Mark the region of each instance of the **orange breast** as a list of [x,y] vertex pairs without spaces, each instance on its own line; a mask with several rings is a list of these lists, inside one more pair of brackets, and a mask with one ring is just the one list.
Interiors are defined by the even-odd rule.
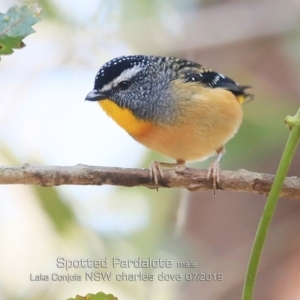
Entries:
[[139,138],[140,137],[144,135],[150,130],[152,126],[150,122],[146,121],[136,118],[130,110],[119,107],[117,104],[112,101],[108,99],[99,101],[100,105],[107,114],[120,126],[124,129],[134,138],[138,140]]

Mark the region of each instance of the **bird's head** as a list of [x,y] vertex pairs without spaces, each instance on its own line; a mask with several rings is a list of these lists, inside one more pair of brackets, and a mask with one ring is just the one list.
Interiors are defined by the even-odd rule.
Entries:
[[146,120],[154,120],[161,121],[172,117],[170,110],[172,106],[171,92],[169,86],[172,79],[175,73],[163,57],[139,55],[133,56],[124,56],[113,59],[102,66],[98,72],[95,79],[94,89],[86,96],[86,100],[95,101],[109,100],[117,104],[120,108],[129,109],[137,117]]

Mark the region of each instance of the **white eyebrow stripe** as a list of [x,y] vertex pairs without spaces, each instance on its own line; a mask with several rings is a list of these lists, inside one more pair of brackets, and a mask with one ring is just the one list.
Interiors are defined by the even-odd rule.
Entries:
[[114,87],[118,85],[120,82],[131,79],[134,76],[141,70],[142,70],[142,67],[140,66],[133,66],[132,68],[124,70],[118,77],[114,79],[110,82],[108,84],[104,85],[101,91],[105,91],[109,90]]

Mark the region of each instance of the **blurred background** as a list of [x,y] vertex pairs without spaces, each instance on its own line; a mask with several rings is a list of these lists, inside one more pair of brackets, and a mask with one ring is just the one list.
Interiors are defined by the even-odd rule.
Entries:
[[[0,78],[0,165],[21,165],[27,162],[49,165],[74,165],[79,163],[103,166],[134,167],[148,167],[152,160],[171,161],[150,151],[137,143],[104,114],[97,104],[83,101],[86,95],[92,88],[95,75],[102,64],[118,55],[145,54],[177,56],[194,61],[227,75],[244,85],[251,85],[256,99],[244,105],[244,121],[237,135],[228,144],[220,166],[224,170],[236,170],[240,168],[263,173],[275,173],[288,136],[284,118],[297,112],[300,101],[300,0],[243,1],[173,0],[156,1],[120,0],[100,1],[42,0],[38,2],[43,9],[42,21],[34,26],[36,32],[25,39],[26,47],[9,56],[2,56]],[[99,292],[112,293],[121,300],[152,299],[166,300],[171,299],[230,300],[241,299],[243,283],[254,236],[265,204],[266,196],[243,193],[218,192],[215,198],[212,191],[192,193],[178,189],[154,191],[143,188],[68,186],[52,188],[18,185],[0,186],[0,299],[16,300],[59,299]],[[291,300],[300,298],[300,202],[280,199],[263,254],[254,299]],[[178,261],[193,261],[198,264],[196,268],[162,270],[158,269],[121,269],[109,267],[100,271],[112,272],[112,281],[85,281],[85,271],[99,271],[79,268],[67,271],[56,267],[57,256],[67,259],[99,259],[117,257],[132,259],[153,257],[172,260],[175,266]],[[161,271],[174,274],[199,273],[223,273],[223,281],[200,281],[116,281],[114,277],[119,273],[135,274],[141,271],[157,276]],[[78,282],[54,281],[42,282],[30,281],[30,274],[82,275],[83,280]],[[186,223],[180,233],[176,232],[177,212],[182,199],[188,204],[186,208]],[[298,148],[288,175],[300,176],[300,152]],[[0,12],[6,12],[10,6],[24,3],[16,0],[0,0]],[[190,165],[199,168],[208,168],[210,161]]]

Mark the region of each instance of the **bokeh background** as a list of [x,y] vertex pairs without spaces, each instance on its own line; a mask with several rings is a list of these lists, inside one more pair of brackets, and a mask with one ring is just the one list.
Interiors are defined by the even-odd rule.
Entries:
[[[251,1],[165,0],[161,1],[117,0],[104,1],[42,0],[38,2],[43,9],[42,21],[34,26],[36,32],[25,39],[26,47],[9,56],[2,56],[0,78],[0,165],[21,165],[27,162],[50,165],[74,165],[80,163],[94,165],[126,167],[147,167],[152,160],[171,161],[144,148],[133,140],[100,110],[97,104],[84,101],[85,96],[93,87],[94,76],[102,64],[117,56],[135,54],[171,55],[193,60],[233,78],[242,84],[253,86],[254,100],[244,106],[244,122],[235,138],[228,143],[227,152],[220,163],[223,170],[241,169],[274,174],[288,135],[284,120],[285,116],[295,114],[300,104],[300,0]],[[170,299],[231,300],[240,299],[248,260],[256,229],[266,200],[265,196],[242,193],[218,192],[215,198],[212,192],[189,192],[177,189],[156,191],[143,188],[64,186],[53,188],[43,188],[32,186],[12,185],[0,187],[0,299],[29,300],[65,299],[72,296],[102,291],[115,294],[120,300],[153,299],[166,300]],[[284,199],[280,199],[263,254],[254,299],[291,300],[300,298],[300,202]],[[174,262],[191,260],[197,263],[197,268],[162,270],[118,269],[108,268],[100,271],[111,271],[113,277],[120,272],[134,274],[142,271],[156,275],[162,272],[177,274],[193,272],[223,273],[223,281],[192,282],[184,280],[177,282],[157,281],[149,282],[91,281],[83,279],[79,282],[54,281],[40,282],[30,281],[30,274],[76,274],[84,277],[85,271],[99,271],[87,269],[62,270],[56,267],[56,257],[99,259],[117,257],[135,259],[139,257],[170,259]],[[300,176],[300,152],[298,148],[289,175]],[[0,0],[0,12],[6,12],[10,6],[23,3],[22,1]],[[181,213],[186,211],[186,224],[179,230],[175,230],[178,219],[178,208]],[[191,165],[198,168],[207,168],[210,161]]]

